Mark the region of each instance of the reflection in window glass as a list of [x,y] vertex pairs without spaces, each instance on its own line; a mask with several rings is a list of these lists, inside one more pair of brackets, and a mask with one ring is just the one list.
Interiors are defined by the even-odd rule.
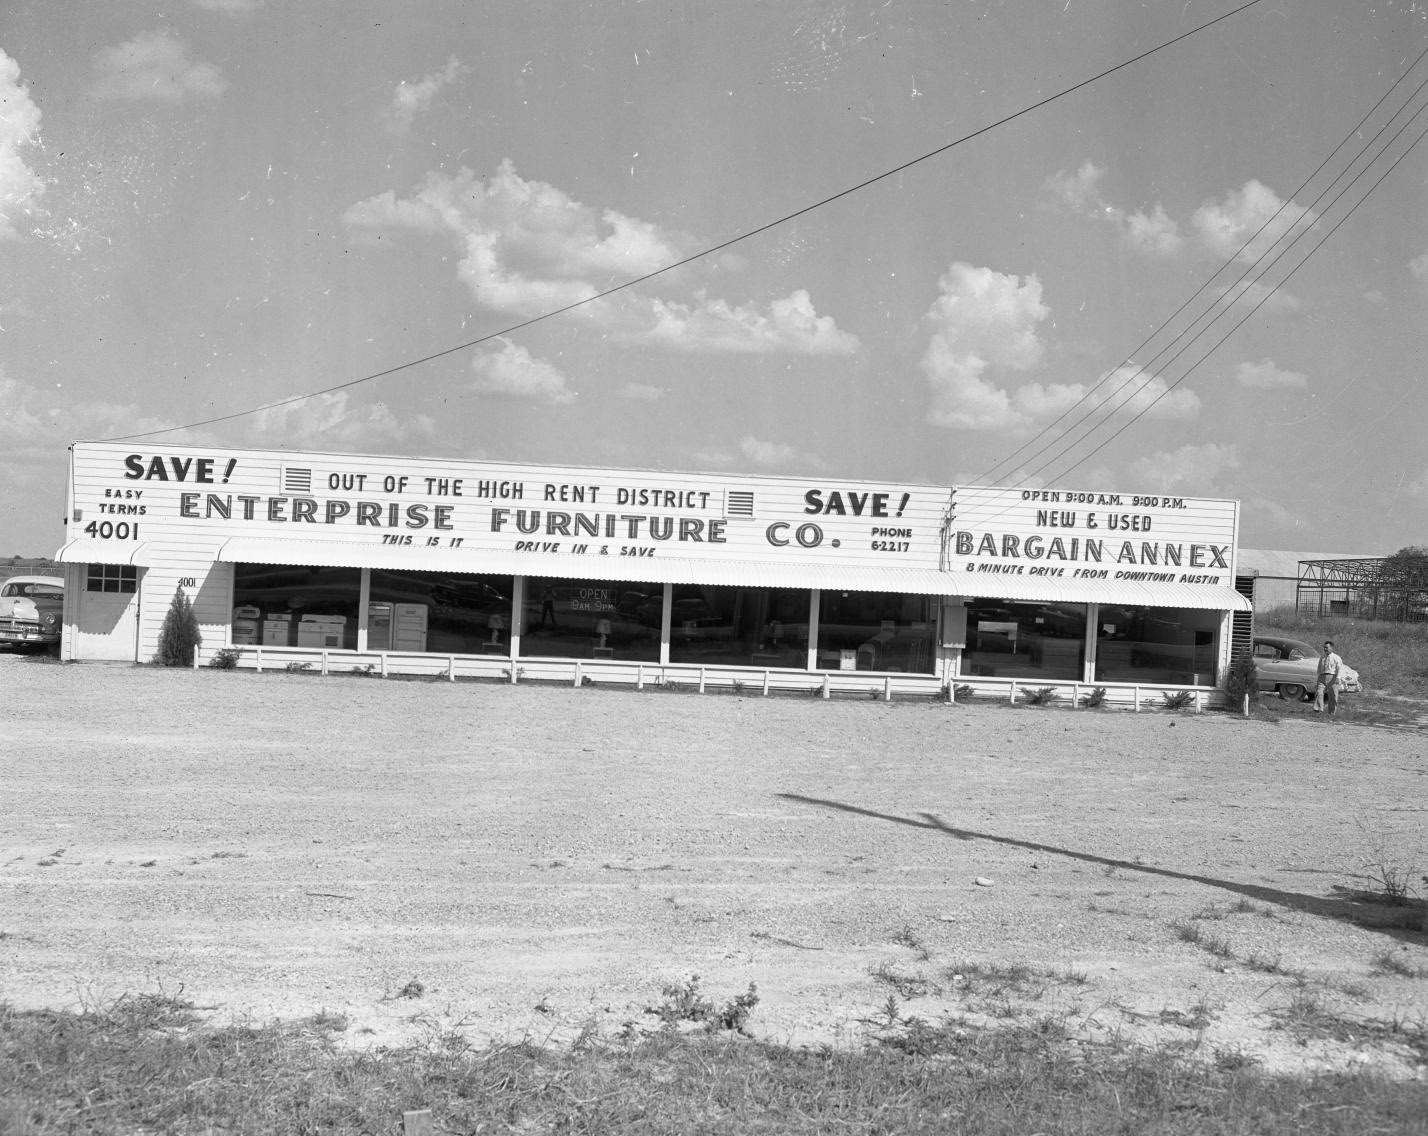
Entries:
[[609,581],[530,577],[526,582],[520,653],[522,657],[607,658],[654,662],[659,660],[663,585]]
[[1221,615],[1217,611],[1101,605],[1098,616],[1096,674],[1097,681],[1160,682],[1189,685],[1210,685],[1214,683]]
[[509,654],[513,577],[507,576],[371,569],[368,620],[368,649],[456,654]]
[[274,646],[325,647],[355,650],[360,596],[361,569],[345,567],[315,567],[237,563],[234,567],[235,620],[241,607],[244,627],[255,626],[259,644]]
[[820,603],[817,648],[817,668],[827,670],[863,670],[931,674],[935,669],[935,643],[936,597],[889,593],[822,591]]
[[962,670],[969,675],[1040,678],[1050,680],[1081,681],[1085,655],[1086,605],[1066,603],[1032,604],[979,600],[968,605],[967,644],[963,654]]
[[807,590],[675,585],[671,605],[670,662],[794,668],[806,669],[810,594]]

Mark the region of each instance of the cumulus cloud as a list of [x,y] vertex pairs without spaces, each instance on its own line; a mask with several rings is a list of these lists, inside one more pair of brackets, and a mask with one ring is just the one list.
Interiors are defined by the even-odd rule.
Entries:
[[1043,351],[1037,327],[1049,314],[1036,277],[1021,278],[955,262],[940,281],[941,295],[927,315],[934,331],[921,364],[934,394],[927,421],[943,427],[1021,433],[1079,406],[1078,422],[1083,414],[1104,419],[1142,415],[1161,420],[1181,420],[1196,417],[1202,405],[1193,390],[1171,387],[1163,377],[1130,363],[1102,375],[1095,384],[1029,382],[1008,390],[994,380],[995,370],[1026,371],[1040,363]]
[[1056,205],[1068,212],[1082,214],[1096,214],[1109,208],[1100,190],[1099,185],[1106,172],[1106,168],[1097,166],[1088,158],[1075,172],[1059,171],[1047,178],[1044,188]]
[[137,406],[77,397],[62,387],[42,388],[9,377],[0,370],[0,448],[15,456],[22,453],[46,453],[63,448],[75,438],[93,438],[163,429],[171,425],[170,421],[142,413]]
[[1149,214],[1137,211],[1124,219],[1124,236],[1127,243],[1136,250],[1153,254],[1168,255],[1177,252],[1184,243],[1177,223],[1169,216],[1158,202]]
[[651,326],[622,333],[623,339],[664,345],[677,350],[692,352],[764,353],[779,352],[813,356],[845,356],[855,353],[860,343],[856,336],[838,329],[832,317],[818,317],[807,291],[799,289],[784,298],[771,301],[766,314],[750,306],[735,306],[721,300],[702,297],[693,305],[657,300],[653,302],[654,322]]
[[1249,497],[1241,500],[1242,510],[1262,521],[1285,529],[1306,527],[1306,519],[1300,514],[1292,511],[1277,501],[1263,497]]
[[397,85],[391,102],[383,113],[383,120],[387,129],[394,134],[406,134],[410,129],[416,116],[429,108],[438,92],[469,70],[453,55],[447,61],[442,70],[432,73],[415,83],[401,82]]
[[575,401],[576,393],[569,389],[565,377],[557,368],[532,356],[527,349],[507,339],[499,338],[500,349],[479,355],[471,362],[475,378],[470,388],[479,393],[531,399],[558,405]]
[[123,44],[102,49],[94,55],[95,95],[101,99],[179,102],[192,97],[213,98],[221,95],[228,85],[218,67],[208,63],[192,61],[189,57],[190,47],[187,41],[167,30],[160,29],[141,33]]
[[1124,243],[1133,250],[1147,254],[1168,255],[1177,252],[1184,243],[1177,224],[1158,202],[1149,212],[1137,211],[1131,213],[1110,203],[1101,192],[1100,183],[1107,170],[1087,159],[1075,172],[1060,171],[1050,176],[1043,185],[1043,190],[1053,208],[1072,214],[1089,217],[1110,224],[1118,230]]
[[1011,395],[988,377],[990,369],[1028,370],[1040,361],[1043,349],[1036,330],[1050,312],[1041,299],[1041,284],[1034,275],[1022,281],[1019,277],[955,261],[939,281],[940,295],[926,316],[934,331],[921,363],[933,392],[928,419],[934,425],[965,429],[1013,430],[1026,425],[1026,414],[1014,405]]
[[1267,252],[1280,239],[1299,232],[1317,222],[1317,215],[1293,202],[1281,199],[1272,189],[1255,179],[1250,179],[1240,189],[1227,192],[1222,198],[1205,202],[1192,214],[1191,224],[1205,248],[1214,255],[1227,259],[1233,257],[1246,262],[1254,261]]
[[1171,451],[1162,451],[1130,463],[1127,471],[1131,483],[1137,487],[1160,492],[1179,491],[1210,493],[1222,474],[1239,468],[1240,464],[1237,448],[1232,444],[1205,443],[1200,445],[1188,444]]
[[431,436],[435,433],[435,423],[429,416],[419,415],[399,419],[384,402],[353,405],[347,391],[337,391],[262,410],[251,416],[251,431],[271,444],[361,447]]
[[758,439],[752,435],[746,435],[739,441],[739,451],[747,461],[758,468],[771,469],[799,468],[820,471],[826,468],[824,460],[816,455],[801,451],[787,444]]
[[44,191],[44,184],[38,175],[27,165],[22,156],[25,148],[37,143],[41,113],[20,80],[20,68],[16,61],[0,50],[0,239],[16,236],[15,219],[33,209]]
[[1291,389],[1302,389],[1307,387],[1308,379],[1304,374],[1280,368],[1271,359],[1267,358],[1257,363],[1242,360],[1236,368],[1236,378],[1240,385],[1251,388],[1268,390]]
[[[618,283],[646,275],[688,256],[689,242],[675,234],[611,209],[601,210],[582,204],[550,184],[521,178],[508,159],[485,181],[466,169],[455,175],[431,173],[409,197],[389,192],[355,203],[343,218],[356,235],[373,238],[395,231],[448,236],[461,252],[457,271],[477,305],[525,319],[590,299]],[[797,290],[759,310],[700,295],[690,302],[624,293],[581,308],[582,314],[612,332],[614,342],[709,352],[779,352],[812,355],[846,355],[858,349],[857,337],[838,329],[832,318],[818,315],[807,291]]]

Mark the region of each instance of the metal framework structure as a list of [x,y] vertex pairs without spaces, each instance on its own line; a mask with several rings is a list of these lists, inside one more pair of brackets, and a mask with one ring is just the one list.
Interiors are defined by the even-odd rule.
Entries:
[[1299,562],[1299,576],[1296,592],[1296,611],[1302,614],[1351,616],[1357,618],[1420,622],[1428,620],[1428,565],[1411,566],[1407,569],[1387,567],[1388,558],[1313,560]]

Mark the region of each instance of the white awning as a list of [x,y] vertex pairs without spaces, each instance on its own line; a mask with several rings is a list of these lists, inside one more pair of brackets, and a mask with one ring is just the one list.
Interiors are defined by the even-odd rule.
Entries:
[[61,547],[53,558],[62,563],[107,564],[149,566],[151,562],[148,542],[141,542],[80,538],[70,541]]
[[792,558],[787,562],[707,560],[670,557],[609,557],[485,551],[436,546],[430,548],[349,541],[294,540],[240,537],[227,539],[215,557],[222,562],[370,568],[580,579],[616,579],[633,583],[672,583],[883,592],[940,596],[970,596],[1034,602],[1067,602],[1191,608],[1225,611],[1251,610],[1252,604],[1231,587],[1118,580],[1080,580],[1007,574],[955,573],[929,569],[800,563]]

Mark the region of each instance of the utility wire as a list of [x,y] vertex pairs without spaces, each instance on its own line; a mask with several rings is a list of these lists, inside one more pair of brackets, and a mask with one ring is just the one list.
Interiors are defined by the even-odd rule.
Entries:
[[[1103,442],[1056,476],[1063,477],[1084,464],[1118,437],[1182,382],[1267,302],[1357,210],[1389,175],[1428,135],[1426,127],[1404,151],[1373,183],[1364,194],[1303,258],[1247,312],[1245,316],[1220,338],[1173,383],[1167,385],[1165,389]],[[1049,465],[1049,461],[1030,476],[1034,476]],[[1423,113],[1423,107],[1413,117]]]
[[[1099,410],[1105,410],[1105,416],[1059,450],[1056,454],[1027,476],[1035,476],[1061,456],[1080,445],[1099,430],[1109,425],[1118,411],[1125,408],[1145,387],[1143,385],[1131,391],[1124,400],[1117,404],[1112,404],[1116,395],[1134,382],[1136,378],[1147,370],[1149,364],[1162,357],[1210,312],[1223,303],[1223,308],[1202,328],[1166,360],[1167,365],[1173,363],[1218,322],[1229,315],[1236,303],[1267,275],[1269,271],[1296,245],[1313,231],[1313,225],[1302,230],[1265,265],[1265,260],[1278,244],[1289,235],[1303,218],[1309,214],[1353,167],[1358,161],[1378,140],[1391,123],[1405,110],[1411,101],[1428,84],[1428,80],[1425,80],[1374,136],[1354,157],[1347,167],[1337,175],[1300,215],[1256,260],[1211,306],[1168,344],[1154,355],[1148,363],[1141,366],[1121,383],[1108,397],[1102,406],[1093,407],[1065,432],[1060,439],[1043,447],[1033,460],[1038,459],[1066,438],[1074,427],[1085,421]],[[1428,107],[1428,103],[1419,107],[1394,133],[1383,146],[1330,202],[1325,211],[1332,209],[1369,170],[1372,166],[1424,111]],[[1238,294],[1227,300],[1245,279],[1263,264],[1262,270]],[[1350,212],[1363,202],[1372,191],[1372,186],[1369,191],[1351,208]],[[1168,393],[1168,388],[1155,398],[1150,405],[1152,406]],[[1251,310],[1257,310],[1269,296],[1267,296]],[[1270,295],[1282,285],[1282,281],[1270,291]],[[1305,259],[1317,249],[1317,245],[1306,255]],[[1270,222],[1266,222],[1265,226],[1261,226],[1260,232],[1263,232]],[[1235,330],[1246,321],[1242,319],[1235,327]],[[1252,237],[1241,250],[1256,239]],[[1321,246],[1327,234],[1317,243]],[[1184,376],[1174,385],[1178,385]],[[1283,206],[1279,212],[1283,212]]]
[[[1014,462],[1074,412],[1125,367],[1133,363],[1137,355],[1144,350],[1188,308],[1272,225],[1307,187],[1362,129],[1389,97],[1409,76],[1428,53],[1426,47],[1344,137],[1334,149],[1301,183],[1269,218],[1173,312],[1164,320],[1124,359],[1108,372],[1079,399],[1010,454],[996,462],[977,477],[978,484],[1002,480],[1010,471],[1000,474],[995,472]],[[1151,363],[1182,337],[1231,292],[1274,246],[1272,245],[1203,313],[1193,321],[1164,348],[1160,350],[1108,395],[1105,403],[1146,370]],[[1428,83],[1426,78],[1348,164],[1344,172],[1339,174],[1324,192],[1331,188],[1373,144],[1387,127]],[[1100,408],[1093,405],[1088,412],[1060,432],[1063,437]],[[1056,442],[1050,442],[1029,460],[1035,461]],[[1304,217],[1302,213],[1278,239],[1282,239]],[[1313,204],[1324,197],[1323,192]]]
[[109,441],[126,441],[226,422],[375,381],[514,333],[644,283],[733,246],[863,190],[1036,111],[1169,48],[1257,5],[1261,0],[1252,0],[1135,56],[937,148],[804,207],[676,261],[578,300],[474,339],[389,368],[322,389],[229,414],[150,431],[105,439]]

